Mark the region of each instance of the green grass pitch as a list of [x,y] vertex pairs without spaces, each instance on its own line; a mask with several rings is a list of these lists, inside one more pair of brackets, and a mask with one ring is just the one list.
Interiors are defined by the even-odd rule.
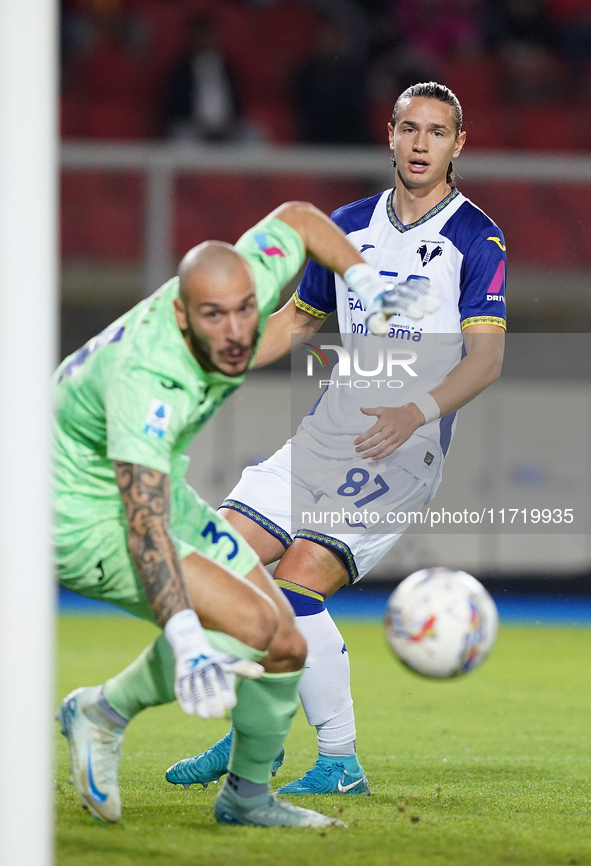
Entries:
[[[57,865],[67,866],[139,866],[239,864],[243,866],[321,866],[496,866],[501,863],[545,866],[591,865],[591,632],[586,629],[505,626],[491,658],[476,673],[448,682],[425,681],[405,670],[388,654],[379,623],[342,622],[342,628],[351,656],[360,758],[372,785],[372,795],[292,799],[345,821],[349,829],[293,830],[217,826],[211,810],[217,786],[186,790],[166,784],[163,774],[168,764],[204,749],[227,731],[227,721],[202,722],[184,716],[175,704],[147,711],[132,723],[126,736],[120,772],[124,816],[118,825],[107,826],[91,820],[79,805],[75,791],[68,781],[67,742],[57,734]],[[59,625],[58,700],[76,686],[98,684],[130,662],[155,632],[149,625],[133,619],[62,616]],[[296,778],[313,764],[316,740],[300,709],[286,745],[286,761],[273,785]]]

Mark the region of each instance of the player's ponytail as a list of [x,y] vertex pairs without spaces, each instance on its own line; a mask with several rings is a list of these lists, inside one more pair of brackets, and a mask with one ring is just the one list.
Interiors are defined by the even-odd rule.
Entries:
[[[456,140],[461,132],[463,121],[463,112],[459,101],[455,94],[447,87],[436,82],[431,81],[416,84],[409,87],[399,96],[394,106],[390,123],[395,126],[400,107],[414,97],[420,97],[436,99],[451,106],[453,111],[456,127],[455,135]],[[446,181],[450,186],[455,186],[455,174],[453,168],[453,162],[450,161],[447,172]],[[393,167],[397,166],[393,155],[391,159]]]
[[446,180],[447,184],[451,186],[455,186],[455,173],[453,167],[453,163],[451,160],[447,169]]

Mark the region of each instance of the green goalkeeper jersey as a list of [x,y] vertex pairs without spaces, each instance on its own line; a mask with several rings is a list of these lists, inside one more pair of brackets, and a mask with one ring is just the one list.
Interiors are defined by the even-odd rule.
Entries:
[[[100,512],[94,511],[97,520],[120,514],[122,508],[112,461],[122,461],[142,465],[177,478],[184,474],[187,459],[181,456],[192,439],[227,398],[244,381],[244,377],[204,371],[189,350],[175,318],[173,301],[178,295],[178,278],[173,279],[63,361],[55,375],[55,443],[57,519],[62,532],[79,523],[87,501],[100,502]],[[266,219],[244,234],[235,246],[253,268],[260,316],[260,334],[277,303],[281,288],[296,274],[306,255],[300,235],[280,219]]]

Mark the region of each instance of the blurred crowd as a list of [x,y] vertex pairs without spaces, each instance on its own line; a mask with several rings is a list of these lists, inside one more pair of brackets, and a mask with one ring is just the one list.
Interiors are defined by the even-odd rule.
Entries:
[[345,145],[383,142],[393,103],[403,89],[416,81],[435,79],[452,87],[463,104],[470,144],[476,148],[591,149],[591,0],[63,0],[61,20],[61,80],[62,132],[65,138],[127,140],[158,139],[248,143],[263,141]]

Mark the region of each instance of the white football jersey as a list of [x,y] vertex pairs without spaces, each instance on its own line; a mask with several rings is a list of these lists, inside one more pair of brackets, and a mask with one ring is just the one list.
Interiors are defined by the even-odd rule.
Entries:
[[[402,225],[392,207],[392,189],[338,209],[331,217],[389,286],[404,281],[427,277],[439,289],[441,308],[417,321],[394,315],[386,339],[371,337],[365,327],[365,312],[359,299],[338,275],[311,261],[294,296],[296,306],[321,319],[336,310],[344,347],[349,350],[349,366],[353,368],[353,352],[357,360],[356,370],[351,369],[353,381],[349,383],[342,362],[326,373],[327,390],[304,421],[293,442],[326,457],[355,455],[353,439],[371,426],[372,418],[361,414],[360,407],[403,405],[437,386],[461,359],[463,328],[476,324],[506,325],[505,292],[506,268],[505,243],[501,231],[484,213],[454,188],[439,204],[412,225]],[[455,412],[420,428],[390,457],[427,482],[438,476],[453,433]],[[405,368],[396,365],[406,358],[414,366]],[[328,340],[317,339],[320,347],[325,346]],[[365,376],[359,371],[378,372]]]

